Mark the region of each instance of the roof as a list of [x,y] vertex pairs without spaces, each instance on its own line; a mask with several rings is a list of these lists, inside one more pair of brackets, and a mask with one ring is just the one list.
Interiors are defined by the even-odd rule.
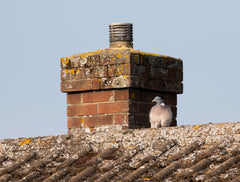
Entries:
[[80,131],[73,131],[68,135],[51,136],[31,138],[10,139],[0,140],[0,181],[20,181],[24,182],[31,181],[43,181],[47,182],[54,181],[140,181],[240,181],[240,122],[234,122],[230,123],[226,123],[199,125],[183,126],[155,129],[145,129],[118,131],[117,130],[101,131],[89,133],[84,133]]

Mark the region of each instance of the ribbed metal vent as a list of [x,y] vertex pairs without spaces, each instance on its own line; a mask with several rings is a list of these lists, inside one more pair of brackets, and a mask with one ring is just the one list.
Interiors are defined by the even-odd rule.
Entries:
[[134,46],[132,45],[133,37],[132,24],[130,23],[114,23],[109,25],[110,41],[110,48],[120,48],[124,47],[131,48]]

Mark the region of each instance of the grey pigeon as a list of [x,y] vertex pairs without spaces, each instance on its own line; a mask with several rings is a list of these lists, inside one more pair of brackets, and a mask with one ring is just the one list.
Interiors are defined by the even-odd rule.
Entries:
[[168,127],[169,127],[172,121],[172,113],[170,107],[165,104],[161,98],[162,97],[156,96],[152,102],[156,102],[156,105],[153,106],[150,111],[149,116],[150,121],[151,125],[151,128]]

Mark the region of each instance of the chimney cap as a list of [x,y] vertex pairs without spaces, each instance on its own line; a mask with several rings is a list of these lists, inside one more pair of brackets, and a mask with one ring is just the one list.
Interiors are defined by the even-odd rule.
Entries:
[[117,23],[112,23],[108,25],[134,25],[131,23],[127,23],[119,22]]
[[132,28],[133,24],[131,23],[113,23],[109,25],[110,41],[110,48],[133,48],[133,45],[132,40],[133,42]]

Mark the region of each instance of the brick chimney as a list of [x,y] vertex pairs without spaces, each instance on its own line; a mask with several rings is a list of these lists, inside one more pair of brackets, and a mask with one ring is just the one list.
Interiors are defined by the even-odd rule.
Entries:
[[171,106],[173,113],[173,118],[172,127],[177,125],[176,117],[177,115],[177,94],[183,93],[183,67],[182,60],[167,56],[153,53],[148,53],[133,49],[132,36],[132,24],[128,23],[116,23],[110,25],[110,49],[103,49],[92,52],[83,53],[61,58],[61,91],[67,93],[67,105],[68,127],[69,131],[76,129],[95,131],[105,128],[131,129],[138,128],[145,128],[150,127],[148,115],[150,109],[153,105],[151,102],[155,96],[161,96],[166,103]]

